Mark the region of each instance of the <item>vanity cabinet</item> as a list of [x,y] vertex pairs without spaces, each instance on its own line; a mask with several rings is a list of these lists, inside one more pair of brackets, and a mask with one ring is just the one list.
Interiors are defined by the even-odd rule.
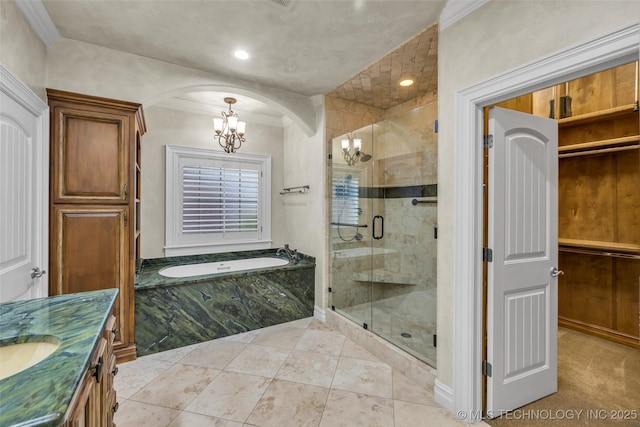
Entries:
[[114,427],[113,416],[119,406],[116,402],[116,395],[113,378],[118,372],[113,351],[114,333],[116,318],[112,315],[107,322],[105,330],[92,355],[90,365],[73,397],[72,402],[65,418],[63,426],[67,427]]
[[55,295],[112,288],[118,288],[120,292],[113,311],[116,315],[115,354],[120,362],[136,358],[134,336],[134,284],[135,262],[139,257],[140,239],[139,220],[140,198],[139,194],[140,172],[139,162],[140,140],[146,129],[141,105],[133,103],[47,89],[50,112],[50,261],[49,294]]

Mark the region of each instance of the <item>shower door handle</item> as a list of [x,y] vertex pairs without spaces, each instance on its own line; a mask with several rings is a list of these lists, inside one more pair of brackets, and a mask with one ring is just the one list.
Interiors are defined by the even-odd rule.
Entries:
[[[372,237],[377,240],[382,239],[384,234],[384,219],[383,217],[379,215],[375,215],[373,219],[372,232]],[[380,235],[376,235],[376,220],[379,219],[380,221],[381,226],[381,230]]]

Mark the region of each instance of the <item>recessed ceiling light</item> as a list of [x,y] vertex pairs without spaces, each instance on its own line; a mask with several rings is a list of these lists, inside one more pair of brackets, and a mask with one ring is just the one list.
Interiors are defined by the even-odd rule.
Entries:
[[238,59],[242,60],[246,60],[249,58],[249,54],[246,51],[242,50],[237,50],[234,52],[234,56]]
[[411,86],[414,82],[414,80],[412,79],[404,79],[399,82],[399,85],[404,87]]

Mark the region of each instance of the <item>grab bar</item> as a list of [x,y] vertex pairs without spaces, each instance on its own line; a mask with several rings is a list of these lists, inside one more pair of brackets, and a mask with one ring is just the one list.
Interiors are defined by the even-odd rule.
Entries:
[[414,206],[420,204],[436,204],[438,203],[437,199],[423,200],[414,199],[413,198],[412,203]]
[[369,226],[366,224],[361,224],[363,225],[357,224],[351,224],[335,222],[332,222],[329,224],[339,226],[344,226],[360,228],[366,228]]

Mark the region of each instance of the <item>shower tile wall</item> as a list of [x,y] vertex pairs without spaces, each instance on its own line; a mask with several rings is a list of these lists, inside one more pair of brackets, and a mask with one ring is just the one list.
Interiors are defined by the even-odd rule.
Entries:
[[[414,193],[408,197],[393,197],[396,192],[387,191],[383,206],[379,214],[385,217],[385,235],[381,243],[387,249],[394,251],[384,256],[384,271],[392,276],[396,273],[409,277],[409,285],[393,285],[384,283],[373,286],[373,301],[379,300],[426,290],[436,286],[436,243],[433,230],[437,223],[437,204],[411,204],[412,198],[421,198]],[[433,123],[437,117],[437,103],[434,102],[374,125],[374,135],[376,159],[376,176],[374,185],[389,189],[424,185],[429,186],[430,194],[438,195],[432,189],[437,183],[437,140],[434,130]]]

